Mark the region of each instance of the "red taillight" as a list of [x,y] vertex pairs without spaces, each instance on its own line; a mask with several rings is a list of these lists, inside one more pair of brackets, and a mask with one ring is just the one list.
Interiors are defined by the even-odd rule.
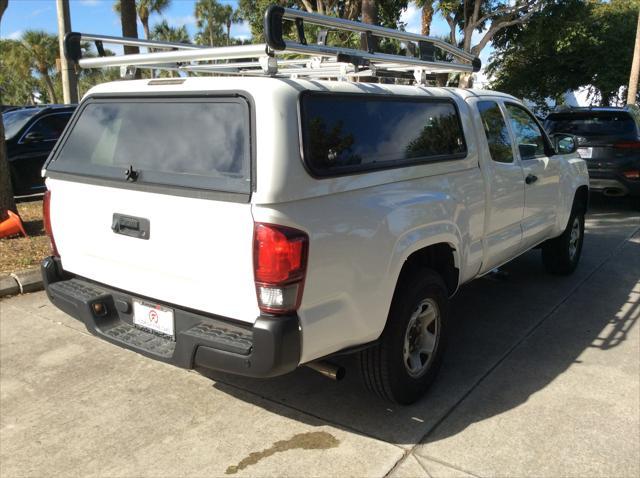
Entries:
[[640,171],[638,170],[634,170],[636,171],[627,171],[623,172],[623,175],[628,179],[636,180],[640,179]]
[[283,314],[293,312],[299,307],[303,292],[309,242],[307,234],[299,230],[283,226],[268,224],[256,223],[254,229],[254,274],[258,301],[261,311],[276,314]]
[[614,148],[619,149],[640,149],[640,141],[622,141],[624,142],[619,142],[614,144]]
[[51,193],[48,189],[44,194],[43,203],[43,220],[45,231],[48,236],[50,240],[52,252],[54,256],[59,256],[59,254],[55,242],[51,226],[50,215],[50,209]]

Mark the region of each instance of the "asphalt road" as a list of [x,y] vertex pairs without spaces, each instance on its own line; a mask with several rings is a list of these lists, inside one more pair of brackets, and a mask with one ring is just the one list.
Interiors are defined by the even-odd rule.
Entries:
[[366,393],[351,359],[345,359],[347,378],[336,384],[305,368],[273,380],[244,379],[218,373],[185,371],[110,345],[88,334],[81,324],[51,306],[43,292],[0,300],[0,476],[389,476],[398,477],[493,476],[603,476],[636,477],[640,475],[640,275],[640,216],[627,202],[596,199],[589,217],[582,261],[575,274],[567,278],[548,276],[542,269],[539,251],[531,251],[505,267],[502,275],[483,278],[463,287],[453,302],[453,335],[439,379],[426,398],[412,407],[394,407]]

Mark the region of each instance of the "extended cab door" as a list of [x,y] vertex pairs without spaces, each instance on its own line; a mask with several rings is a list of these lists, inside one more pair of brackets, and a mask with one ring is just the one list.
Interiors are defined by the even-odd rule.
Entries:
[[518,153],[525,177],[525,208],[522,222],[523,234],[523,247],[528,248],[547,238],[556,224],[557,208],[560,201],[560,167],[558,158],[553,157],[551,146],[542,128],[529,111],[521,105],[507,101],[505,105],[516,142]]
[[475,102],[484,131],[484,138],[480,137],[480,153],[488,191],[485,225],[485,251],[481,274],[509,260],[522,249],[522,232],[521,225],[525,199],[523,170],[515,153],[512,137],[506,122],[503,108],[494,100],[483,100]]

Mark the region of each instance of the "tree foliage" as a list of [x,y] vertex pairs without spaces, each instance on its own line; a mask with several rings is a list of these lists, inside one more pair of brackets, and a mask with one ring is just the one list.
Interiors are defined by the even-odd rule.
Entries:
[[216,0],[198,0],[195,5],[195,9],[194,13],[196,20],[196,25],[200,29],[195,39],[196,43],[214,46],[229,45],[236,42],[231,37],[231,25],[242,22],[242,15],[238,10],[234,10],[230,5],[222,5]]
[[48,97],[52,103],[57,103],[58,95],[55,89],[52,77],[56,64],[56,59],[58,56],[59,45],[57,37],[42,30],[28,30],[22,35],[21,44],[27,52],[28,63],[32,70],[39,75],[43,79]]
[[[280,0],[276,2],[272,0],[239,0],[239,9],[243,18],[249,23],[253,37],[262,42],[264,14],[267,8],[274,3],[290,8],[297,8],[312,13],[318,13],[350,20],[362,20],[362,0]],[[408,0],[375,0],[377,20],[373,23],[392,28],[399,28],[402,11],[407,8]],[[351,39],[340,37],[338,43],[350,43]],[[313,28],[309,31],[318,30]],[[313,34],[308,37],[313,38]]]
[[611,0],[606,2],[593,0],[556,0],[534,15],[526,25],[518,25],[504,30],[494,40],[495,51],[487,71],[493,76],[492,87],[532,101],[543,111],[548,109],[548,98],[560,104],[565,92],[585,87],[589,89],[591,103],[606,105],[621,103],[626,93],[626,84],[631,65],[639,0]]
[[[170,6],[172,0],[135,0],[135,9],[138,17],[143,27],[146,39],[151,39],[151,33],[149,25],[149,21],[151,13],[156,13],[160,14]],[[113,10],[119,15],[121,15],[121,0],[116,0],[113,6]]]
[[14,40],[0,40],[0,104],[12,105],[34,104],[36,98],[36,94],[43,86],[39,80],[31,73],[29,54],[20,41]]

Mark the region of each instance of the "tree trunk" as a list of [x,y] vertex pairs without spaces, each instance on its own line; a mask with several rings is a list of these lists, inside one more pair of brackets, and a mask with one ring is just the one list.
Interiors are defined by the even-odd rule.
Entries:
[[230,44],[230,35],[231,23],[228,23],[226,24],[227,28],[227,46],[231,45]]
[[150,38],[150,36],[149,23],[147,18],[145,21],[140,20],[143,26],[143,29],[145,37],[145,39],[149,40]]
[[[5,136],[2,116],[0,113],[0,222],[8,217],[7,210],[13,210],[17,213],[10,176],[8,160],[6,150]],[[0,22],[8,4],[8,0],[0,0]]]
[[627,104],[631,105],[636,103],[636,99],[640,77],[640,15],[639,13],[636,35],[634,51],[627,94]]
[[473,74],[471,73],[461,73],[460,76],[458,84],[459,89],[460,88],[472,88],[473,86]]
[[372,24],[377,24],[377,9],[376,0],[362,0],[362,22]]
[[2,221],[8,217],[7,210],[11,210],[17,212],[11,181],[4,134],[4,127],[2,117],[0,114],[0,221]]
[[47,90],[49,97],[50,102],[53,104],[57,104],[58,102],[57,97],[55,93],[55,89],[52,81],[51,78],[47,72],[41,72],[43,79],[44,79]]
[[421,34],[425,36],[430,36],[430,29],[434,12],[433,3],[429,0],[424,0],[424,4],[422,8],[422,15]]
[[[378,21],[377,14],[377,7],[376,0],[362,0],[362,22],[374,25],[377,25]],[[372,45],[368,46],[374,50],[377,48],[378,41],[378,37],[372,37]],[[365,48],[365,39],[363,38],[361,42],[362,44],[362,48]]]
[[449,74],[447,73],[436,73],[436,86],[441,87],[446,87],[449,79]]
[[[137,25],[137,16],[135,0],[120,0],[122,34],[126,37],[138,38]],[[125,54],[135,54],[139,53],[139,48],[135,46],[124,46],[124,50]]]
[[[135,0],[120,0],[120,13],[122,32],[124,37],[138,38],[137,25],[137,14]],[[139,54],[139,47],[125,45],[123,49],[125,54]],[[141,71],[137,68],[134,76],[137,80],[141,78]]]

